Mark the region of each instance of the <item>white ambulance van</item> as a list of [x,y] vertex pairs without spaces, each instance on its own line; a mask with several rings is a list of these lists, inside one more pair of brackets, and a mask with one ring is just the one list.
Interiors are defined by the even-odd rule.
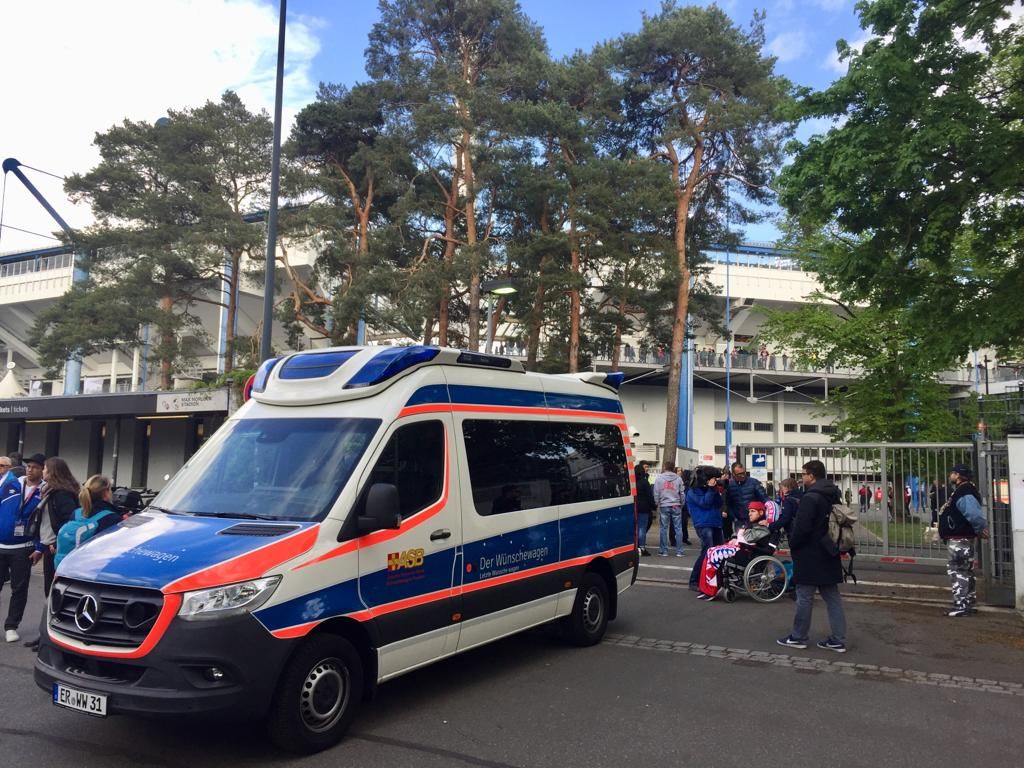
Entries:
[[250,399],[170,481],[149,507],[74,551],[60,565],[50,598],[34,677],[56,705],[93,715],[219,713],[266,718],[274,741],[297,751],[313,752],[337,743],[376,684],[444,658],[543,623],[558,621],[576,645],[597,644],[616,613],[619,595],[635,580],[638,565],[632,464],[627,427],[617,393],[622,374],[539,375],[506,358],[432,347],[366,347],[296,353],[264,364],[252,382]]

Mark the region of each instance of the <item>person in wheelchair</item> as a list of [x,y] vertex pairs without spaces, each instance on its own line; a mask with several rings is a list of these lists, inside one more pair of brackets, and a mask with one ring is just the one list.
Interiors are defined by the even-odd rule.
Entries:
[[779,514],[778,505],[774,502],[751,501],[748,505],[748,521],[729,542],[709,549],[705,558],[699,584],[701,594],[698,599],[709,600],[714,599],[722,589],[728,586],[725,578],[720,578],[720,574],[726,575],[730,570],[742,574],[744,568],[756,557],[764,555],[772,555],[777,547],[770,525],[775,522]]

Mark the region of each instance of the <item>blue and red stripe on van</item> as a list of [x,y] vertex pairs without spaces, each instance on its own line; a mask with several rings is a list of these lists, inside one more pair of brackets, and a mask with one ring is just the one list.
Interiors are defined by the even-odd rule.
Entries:
[[[402,582],[385,567],[360,579],[355,578],[258,611],[254,615],[278,638],[303,636],[322,621],[343,615],[361,621],[373,621],[382,645],[451,625],[455,613],[463,621],[561,592],[566,582],[578,583],[584,569],[596,558],[610,558],[614,574],[627,570],[635,557],[635,519],[632,503],[586,513],[500,535],[426,556],[420,578]],[[452,585],[448,568],[433,567],[439,559],[449,564],[453,558],[461,565],[462,584]],[[492,559],[496,567],[500,554],[506,554],[511,564],[480,571],[482,558]]]

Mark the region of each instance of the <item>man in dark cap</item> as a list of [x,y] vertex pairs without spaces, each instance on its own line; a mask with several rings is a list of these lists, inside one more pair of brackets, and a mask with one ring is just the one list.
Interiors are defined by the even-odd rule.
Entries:
[[953,492],[943,505],[938,518],[939,535],[947,546],[949,555],[947,571],[951,581],[953,605],[946,615],[950,617],[964,617],[976,613],[976,599],[974,567],[975,552],[974,543],[977,538],[987,539],[989,535],[988,525],[978,492],[972,480],[973,469],[965,464],[957,464],[952,467],[950,478],[955,487]]

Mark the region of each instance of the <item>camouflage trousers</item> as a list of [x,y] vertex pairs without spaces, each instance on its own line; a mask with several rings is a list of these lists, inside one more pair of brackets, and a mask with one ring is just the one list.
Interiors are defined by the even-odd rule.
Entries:
[[976,605],[976,581],[974,573],[974,542],[969,539],[956,539],[947,541],[949,557],[947,568],[947,573],[951,581],[953,604],[955,609],[974,609]]

